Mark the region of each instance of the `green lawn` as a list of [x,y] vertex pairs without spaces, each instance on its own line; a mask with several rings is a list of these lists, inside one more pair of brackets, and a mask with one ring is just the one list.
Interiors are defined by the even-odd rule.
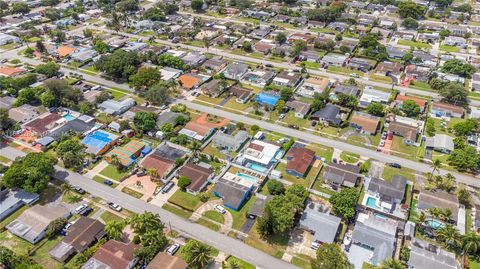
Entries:
[[28,206],[25,205],[23,206],[11,214],[0,222],[0,230],[3,230],[7,225],[18,217],[27,209],[28,209]]
[[99,173],[102,175],[111,179],[119,181],[125,176],[129,173],[128,172],[118,171],[118,169],[113,165],[109,165]]
[[306,269],[310,269],[311,267],[311,260],[313,260],[314,259],[310,257],[305,255],[299,256],[301,255],[296,255],[294,256],[293,256],[290,262],[294,265],[301,268]]
[[[91,179],[99,183],[104,184],[104,180],[106,180],[106,178],[96,175],[97,176],[95,176]],[[115,188],[118,184],[114,182],[113,183],[112,187],[111,185],[110,187]]]
[[219,213],[219,212],[212,210],[208,211],[207,211],[202,215],[205,217],[219,223],[223,224],[224,222],[224,218],[223,214]]
[[387,181],[391,181],[392,180],[394,175],[399,175],[403,176],[409,180],[410,180],[413,182],[415,182],[414,171],[410,169],[403,167],[400,169],[391,167],[387,165],[384,168],[382,175],[382,178]]
[[229,208],[225,208],[231,213],[233,220],[232,228],[238,230],[242,227],[246,220],[246,214],[254,203],[255,197],[251,197],[241,208],[238,212]]
[[347,152],[343,151],[340,155],[340,158],[344,161],[348,163],[353,163],[353,164],[358,162],[360,158],[360,155],[355,153]]
[[480,259],[479,257],[475,257],[471,256],[469,257],[470,267],[468,268],[473,269],[480,269]]
[[113,90],[108,90],[108,91],[112,96],[115,100],[117,100],[122,98],[127,94]]
[[308,188],[314,180],[317,173],[320,168],[320,167],[315,168],[311,167],[307,172],[306,176],[302,178],[303,177],[297,177],[293,175],[286,173],[286,164],[284,163],[279,162],[275,169],[281,171],[282,175],[282,179],[289,181],[295,184],[299,184],[304,186]]
[[184,218],[187,219],[192,215],[192,212],[190,211],[184,210],[171,205],[166,203],[166,204],[163,205],[162,208],[174,214]]
[[219,225],[212,222],[208,219],[204,217],[202,217],[197,220],[197,223],[210,229],[215,231],[219,231],[221,227]]
[[64,238],[61,236],[57,236],[57,237],[50,239],[46,241],[42,241],[42,242],[38,244],[42,244],[31,256],[32,259],[36,262],[41,265],[45,268],[52,269],[57,269],[63,268],[62,264],[52,258],[51,257],[48,252]]
[[226,260],[228,262],[232,260],[236,260],[241,266],[244,269],[253,269],[257,268],[253,265],[247,262],[233,256],[229,256]]
[[307,61],[305,62],[304,63],[306,68],[309,69],[318,69],[320,68],[320,64],[316,62],[311,62]]
[[29,252],[33,249],[33,245],[29,243],[29,242],[18,237],[12,234],[7,230],[4,230],[4,231],[0,233],[0,245],[6,246],[7,247],[11,250],[20,255],[28,255]]
[[430,49],[433,47],[429,44],[421,42],[417,42],[409,40],[399,39],[401,40],[398,40],[397,44],[402,45],[408,46],[416,48],[426,49]]
[[183,191],[179,190],[177,190],[167,201],[182,208],[193,212],[194,211],[201,205],[201,201],[198,197]]
[[318,144],[308,144],[305,148],[313,150],[318,157],[325,158],[326,162],[330,162],[332,160],[333,152],[334,151],[333,148]]
[[358,75],[359,77],[363,77],[364,75],[364,73],[360,71],[350,69],[346,67],[343,67],[329,66],[327,70],[327,72],[340,74],[347,75],[353,74],[353,73]]
[[189,41],[185,42],[185,44],[197,47],[204,47],[205,45],[206,44],[202,41],[198,40],[191,40],[193,41]]
[[403,142],[403,138],[398,136],[394,136],[393,138],[393,142],[391,148],[391,153],[392,153],[399,156],[410,159],[415,160],[417,155],[417,151],[421,148],[419,147],[411,146],[406,144]]
[[461,49],[456,46],[442,45],[439,46],[440,50],[448,52],[453,52],[451,53],[457,52],[461,51],[459,50]]
[[433,91],[433,90],[428,83],[417,81],[413,82],[412,81],[409,85],[409,88],[412,88],[427,91]]
[[106,211],[100,215],[100,218],[106,223],[110,221],[122,221],[123,219],[123,218],[110,212],[111,211]]
[[392,83],[392,79],[389,77],[380,75],[372,74],[370,76],[369,74],[369,79],[373,81],[377,81],[391,84]]
[[258,232],[256,227],[257,223],[256,223],[249,233],[249,235],[245,241],[245,243],[266,253],[270,255],[278,258],[282,258],[288,244],[289,238],[288,234],[275,234],[267,238],[262,238]]
[[138,199],[140,199],[143,195],[143,194],[128,187],[124,187],[121,191],[124,193],[128,194],[129,195]]
[[468,208],[466,210],[466,219],[465,226],[466,224],[465,231],[467,232],[471,230],[472,228],[472,221],[471,210],[472,209]]
[[11,160],[9,158],[2,156],[0,156],[0,163],[9,164],[11,163]]

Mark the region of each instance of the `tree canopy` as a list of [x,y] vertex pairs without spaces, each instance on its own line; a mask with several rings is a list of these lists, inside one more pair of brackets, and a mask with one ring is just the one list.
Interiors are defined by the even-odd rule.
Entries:
[[464,62],[458,59],[450,59],[452,60],[448,60],[443,64],[442,69],[442,71],[446,72],[469,78],[476,72],[476,68],[470,64]]
[[161,80],[161,75],[160,71],[156,68],[150,67],[142,67],[137,70],[137,72],[129,77],[130,85],[131,86],[136,89],[148,88]]
[[37,65],[35,68],[35,72],[42,74],[50,78],[57,75],[60,68],[61,67],[57,64],[53,62],[47,62],[49,63],[41,64]]
[[422,18],[425,12],[425,8],[419,5],[418,6],[415,2],[408,0],[410,1],[401,2],[398,6],[398,14],[403,18],[407,18],[418,19]]
[[156,125],[156,116],[154,113],[150,112],[146,112],[140,111],[142,112],[137,112],[134,117],[133,122],[136,127],[142,131],[147,132],[152,130],[155,129]]
[[316,259],[311,261],[311,269],[346,269],[353,268],[348,259],[344,251],[340,248],[338,244],[334,242],[335,243],[323,243],[319,248],[316,253]]
[[340,192],[336,192],[331,196],[329,200],[332,205],[332,210],[333,208],[334,213],[340,216],[346,220],[351,220],[355,216],[356,210],[357,201],[359,197],[359,193],[357,189],[353,188],[343,188]]
[[124,50],[120,49],[115,51],[109,55],[102,55],[95,65],[97,69],[104,72],[110,76],[119,79],[121,78],[126,79],[135,73],[136,65],[140,64],[140,60],[136,52],[128,52]]

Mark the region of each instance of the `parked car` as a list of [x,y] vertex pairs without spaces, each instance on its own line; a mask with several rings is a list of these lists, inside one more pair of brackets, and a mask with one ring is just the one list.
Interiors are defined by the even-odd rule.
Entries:
[[320,243],[316,241],[312,241],[311,246],[312,249],[316,250],[320,247]]
[[86,208],[89,206],[87,204],[83,204],[79,206],[74,210],[76,214],[77,213],[78,214]]
[[298,126],[293,124],[289,124],[288,127],[294,129],[298,130],[300,128]]
[[216,205],[215,208],[215,210],[222,214],[225,214],[226,213],[226,209],[222,206],[220,205]]
[[87,216],[89,214],[93,211],[93,209],[89,207],[85,208],[84,210],[79,213],[79,214],[83,216]]
[[166,252],[170,255],[172,255],[172,256],[179,250],[180,246],[180,244],[176,243],[175,243],[169,247],[168,248]]
[[113,184],[114,183],[110,180],[107,179],[103,181],[103,183],[109,186],[112,186]]
[[6,63],[8,60],[5,58],[4,58],[0,60],[0,63]]
[[146,175],[146,171],[142,169],[141,169],[137,172],[137,176],[140,177],[145,176]]
[[85,190],[81,189],[83,188],[78,187],[74,187],[74,191],[75,191],[80,194],[82,194],[82,195],[86,193]]
[[85,159],[84,161],[83,159],[83,167],[88,167],[89,163],[89,160]]
[[107,203],[111,209],[116,211],[119,212],[122,210],[122,207],[112,202],[109,202]]
[[282,113],[281,115],[280,113],[279,119],[284,119],[286,115],[287,114]]
[[381,140],[380,143],[380,147],[383,147],[385,144],[385,140]]
[[399,168],[400,170],[401,166],[401,165],[397,163],[389,163],[388,165],[391,167],[395,168]]
[[315,120],[311,122],[311,126],[314,127],[317,125],[317,120],[316,122]]
[[169,182],[168,184],[163,187],[161,192],[164,194],[167,193],[173,188],[174,184],[173,182]]

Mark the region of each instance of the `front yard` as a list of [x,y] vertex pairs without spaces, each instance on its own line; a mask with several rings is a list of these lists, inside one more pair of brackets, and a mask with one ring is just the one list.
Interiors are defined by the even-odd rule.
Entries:
[[124,171],[120,171],[113,165],[109,165],[99,173],[101,175],[114,180],[119,181],[129,173]]
[[432,47],[430,44],[421,42],[417,42],[409,40],[399,39],[401,40],[398,40],[397,44],[402,45],[409,46],[414,48],[427,49],[431,49]]
[[198,197],[188,193],[181,190],[177,190],[167,201],[182,208],[189,211],[195,211],[202,203]]

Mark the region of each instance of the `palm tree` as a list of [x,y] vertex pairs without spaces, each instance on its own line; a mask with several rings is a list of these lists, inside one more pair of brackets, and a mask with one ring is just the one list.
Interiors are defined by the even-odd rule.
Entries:
[[462,245],[462,250],[466,253],[473,255],[477,254],[480,250],[480,235],[479,235],[472,231],[470,231],[463,236]]
[[72,193],[73,189],[73,188],[69,183],[65,183],[61,185],[61,191],[63,194],[64,195],[68,195]]
[[450,209],[446,208],[442,209],[440,209],[439,214],[440,221],[441,220],[445,222],[451,219],[452,215],[452,211]]
[[404,269],[404,267],[401,263],[400,261],[392,259],[386,259],[380,264],[379,268],[382,269]]
[[427,217],[425,213],[425,212],[422,211],[417,217],[417,223],[421,225],[424,223],[425,223]]
[[112,154],[114,155],[111,155],[110,159],[112,164],[116,167],[117,170],[122,170],[123,167],[122,166],[119,158],[116,154]]
[[106,223],[105,227],[105,231],[108,236],[110,239],[119,240],[121,239],[123,233],[123,229],[125,225],[125,223],[121,221],[110,221]]
[[227,263],[224,268],[227,269],[243,269],[243,268],[239,261],[235,259],[230,259]]
[[199,142],[195,141],[194,141],[191,146],[192,154],[193,157],[197,157],[202,145]]
[[158,178],[159,174],[158,176],[157,169],[153,168],[148,168],[147,171],[147,175],[149,175],[150,176],[152,180]]
[[461,236],[459,232],[453,225],[448,224],[443,227],[439,228],[436,233],[436,239],[440,241],[445,243],[449,248],[453,249],[461,245]]
[[441,168],[441,164],[442,165],[440,160],[439,159],[435,159],[432,163],[431,165],[432,171],[432,175]]
[[432,207],[427,210],[431,218],[431,220],[436,219],[438,219],[441,213],[441,209],[434,207]]
[[212,251],[211,247],[207,245],[197,241],[196,241],[189,247],[188,248],[188,262],[189,267],[194,268],[205,268],[209,263],[212,259]]
[[154,214],[150,212],[146,212],[140,215],[135,215],[130,219],[129,223],[132,228],[136,234],[141,236],[144,235],[147,231],[154,230],[162,230],[164,226],[158,214]]

